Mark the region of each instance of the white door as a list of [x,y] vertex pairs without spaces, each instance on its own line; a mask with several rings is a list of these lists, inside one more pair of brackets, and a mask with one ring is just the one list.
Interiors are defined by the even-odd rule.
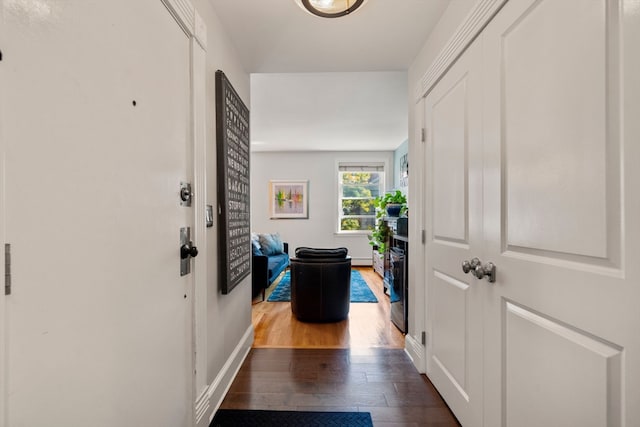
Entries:
[[11,244],[13,290],[6,299],[7,345],[6,417],[8,426],[179,426],[189,424],[192,400],[191,303],[192,276],[179,276],[179,228],[192,225],[193,209],[179,206],[179,182],[192,180],[192,155],[190,122],[190,40],[159,0],[67,1],[4,1],[3,90],[1,99],[5,166],[5,207],[6,241]]
[[462,260],[469,260],[482,254],[482,148],[481,45],[475,42],[425,98],[425,121],[427,132],[426,150],[427,236],[426,252],[428,317],[427,374],[463,425],[468,426],[481,425],[482,411],[482,286],[471,276],[465,276],[460,267]]
[[637,426],[640,421],[640,309],[640,275],[633,259],[640,254],[639,140],[640,94],[638,87],[640,44],[637,2],[596,0],[511,0],[484,30],[484,41],[484,222],[485,249],[481,261],[497,264],[497,280],[493,285],[483,280],[485,299],[485,426]]

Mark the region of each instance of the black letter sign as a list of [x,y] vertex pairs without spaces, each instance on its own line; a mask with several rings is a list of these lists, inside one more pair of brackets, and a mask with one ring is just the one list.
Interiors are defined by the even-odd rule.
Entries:
[[250,239],[249,161],[250,157],[249,122],[249,111],[236,92],[222,71],[218,70],[216,74],[216,119],[218,223],[220,227],[218,231],[219,263],[219,278],[223,295],[227,294],[250,273],[251,262]]

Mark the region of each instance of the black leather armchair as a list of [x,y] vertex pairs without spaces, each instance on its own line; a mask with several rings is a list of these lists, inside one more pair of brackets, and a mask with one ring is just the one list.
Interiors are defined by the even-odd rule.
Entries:
[[298,320],[308,322],[335,322],[343,320],[348,317],[350,301],[351,258],[347,254],[347,248],[327,249],[319,249],[302,247],[296,249],[295,258],[290,259],[291,285],[291,310]]

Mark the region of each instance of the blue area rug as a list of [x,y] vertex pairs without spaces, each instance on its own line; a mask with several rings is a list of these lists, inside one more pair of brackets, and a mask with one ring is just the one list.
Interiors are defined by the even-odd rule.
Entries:
[[[351,302],[375,303],[379,302],[376,297],[360,274],[358,270],[351,270]],[[267,300],[269,302],[286,302],[290,301],[290,271],[286,271],[285,275],[281,279],[277,286]]]
[[328,426],[337,427],[373,427],[371,416],[369,412],[316,412],[294,411],[250,410],[241,410],[222,409],[218,410],[209,427],[303,427],[324,427]]

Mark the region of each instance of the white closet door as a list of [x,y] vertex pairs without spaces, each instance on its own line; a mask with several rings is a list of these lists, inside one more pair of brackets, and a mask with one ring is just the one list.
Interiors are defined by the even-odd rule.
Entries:
[[637,425],[640,415],[640,339],[638,333],[640,292],[639,271],[632,257],[638,256],[640,207],[638,194],[640,134],[637,123],[640,116],[638,82],[638,26],[637,2],[596,0],[510,0],[484,31],[484,149],[484,235],[486,246],[481,261],[497,264],[497,282],[485,283],[485,426],[574,426],[589,427]]
[[463,425],[468,426],[481,425],[482,411],[482,311],[481,284],[471,275],[465,276],[460,267],[462,260],[469,260],[482,254],[482,151],[481,44],[475,43],[462,56],[425,99],[425,120],[427,131],[426,161],[427,169],[425,187],[427,198],[427,214],[428,234],[426,251],[429,339],[427,349],[427,373]]
[[190,39],[160,0],[69,1],[3,1],[6,44],[3,48],[4,91],[1,96],[6,156],[6,236],[12,247],[12,294],[7,297],[7,417],[7,426],[181,426],[189,424],[192,400],[192,275],[180,277],[179,227],[193,225],[193,209],[179,206],[179,181],[191,181],[193,164],[190,106]]

